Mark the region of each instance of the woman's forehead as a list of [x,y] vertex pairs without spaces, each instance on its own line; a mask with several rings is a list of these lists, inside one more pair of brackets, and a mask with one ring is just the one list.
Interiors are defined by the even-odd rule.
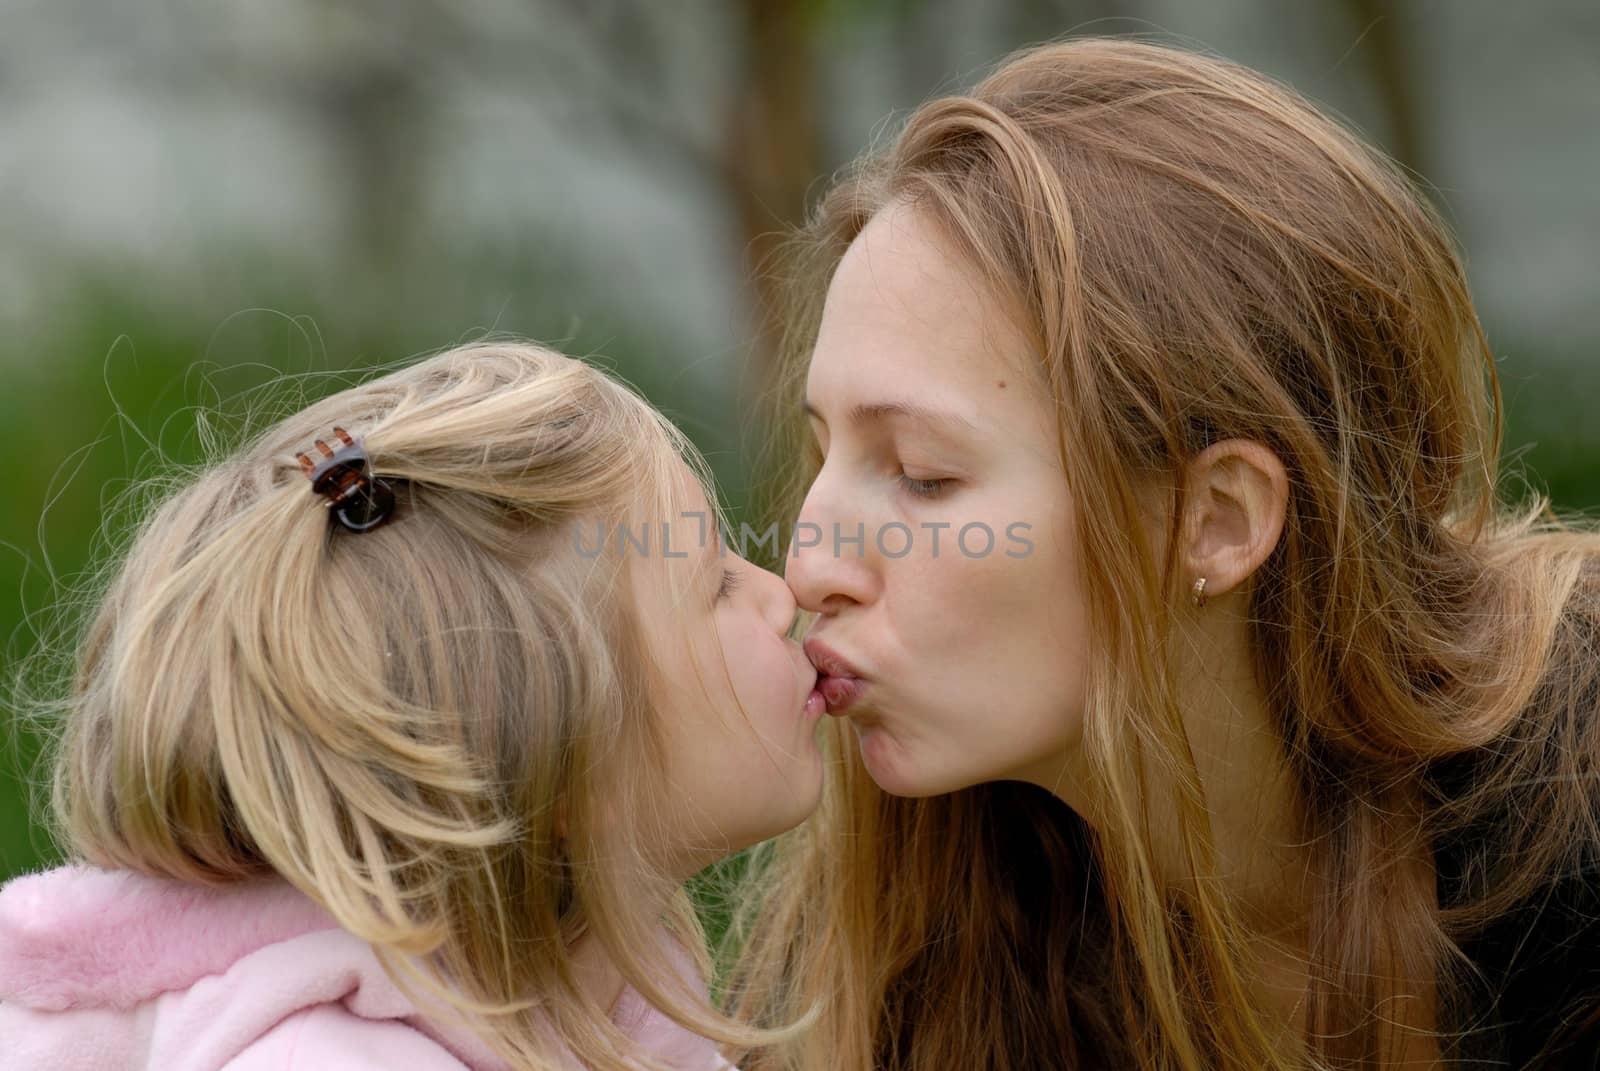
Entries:
[[1010,302],[944,234],[926,211],[894,204],[875,215],[848,249],[832,281],[808,369],[807,394],[819,406],[835,401],[853,405],[869,394],[899,397],[912,385],[922,398],[971,416],[976,403],[994,391],[1038,375],[1037,355]]

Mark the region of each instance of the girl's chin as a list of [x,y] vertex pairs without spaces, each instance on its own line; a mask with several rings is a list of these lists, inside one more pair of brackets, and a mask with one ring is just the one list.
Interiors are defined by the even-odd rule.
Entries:
[[748,838],[750,846],[788,833],[808,820],[821,804],[824,786],[823,766],[820,751],[815,751],[814,762],[788,772],[783,782],[788,791],[782,800],[774,801],[765,813],[769,816],[764,828]]

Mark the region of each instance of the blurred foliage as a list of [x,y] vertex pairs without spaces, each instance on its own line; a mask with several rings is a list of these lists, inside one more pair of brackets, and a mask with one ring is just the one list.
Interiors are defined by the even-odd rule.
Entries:
[[1530,363],[1525,356],[1532,350],[1522,350],[1523,356],[1501,359],[1501,385],[1506,428],[1504,456],[1508,493],[1517,486],[1516,475],[1524,476],[1531,489],[1548,495],[1557,513],[1600,517],[1600,423],[1594,420],[1595,403],[1600,400],[1600,368],[1593,359]]

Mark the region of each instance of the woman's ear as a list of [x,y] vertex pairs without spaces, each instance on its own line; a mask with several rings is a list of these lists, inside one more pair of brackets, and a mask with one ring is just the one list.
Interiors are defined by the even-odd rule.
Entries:
[[1269,447],[1251,440],[1233,439],[1213,444],[1191,460],[1184,468],[1185,514],[1181,531],[1180,557],[1189,586],[1204,577],[1204,596],[1222,595],[1242,585],[1276,548],[1283,530],[1288,502],[1288,477],[1283,463]]

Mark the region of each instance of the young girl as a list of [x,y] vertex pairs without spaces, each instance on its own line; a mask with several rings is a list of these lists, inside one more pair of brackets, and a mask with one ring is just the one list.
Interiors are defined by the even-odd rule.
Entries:
[[55,814],[73,866],[12,881],[0,894],[0,1046],[7,1069],[52,1068],[726,1068],[714,1045],[756,1036],[713,1013],[706,997],[703,938],[682,885],[710,862],[798,823],[819,799],[816,673],[789,634],[797,609],[784,583],[727,551],[692,449],[659,413],[594,368],[532,346],[495,344],[453,350],[319,401],[183,483],[143,524],[87,626],[65,708],[54,785]]
[[808,638],[835,723],[826,801],[757,874],[766,896],[745,954],[741,1006],[754,1022],[780,1022],[826,995],[817,1029],[745,1066],[801,1071],[1089,1068],[1215,1069],[1590,1066],[1600,1055],[1600,536],[1502,501],[1494,366],[1449,234],[1403,174],[1292,92],[1230,62],[1135,41],[1078,39],[1014,56],[971,92],[919,108],[889,151],[866,161],[827,196],[802,238],[795,340],[782,397],[798,535],[785,572],[803,607],[822,615]]

